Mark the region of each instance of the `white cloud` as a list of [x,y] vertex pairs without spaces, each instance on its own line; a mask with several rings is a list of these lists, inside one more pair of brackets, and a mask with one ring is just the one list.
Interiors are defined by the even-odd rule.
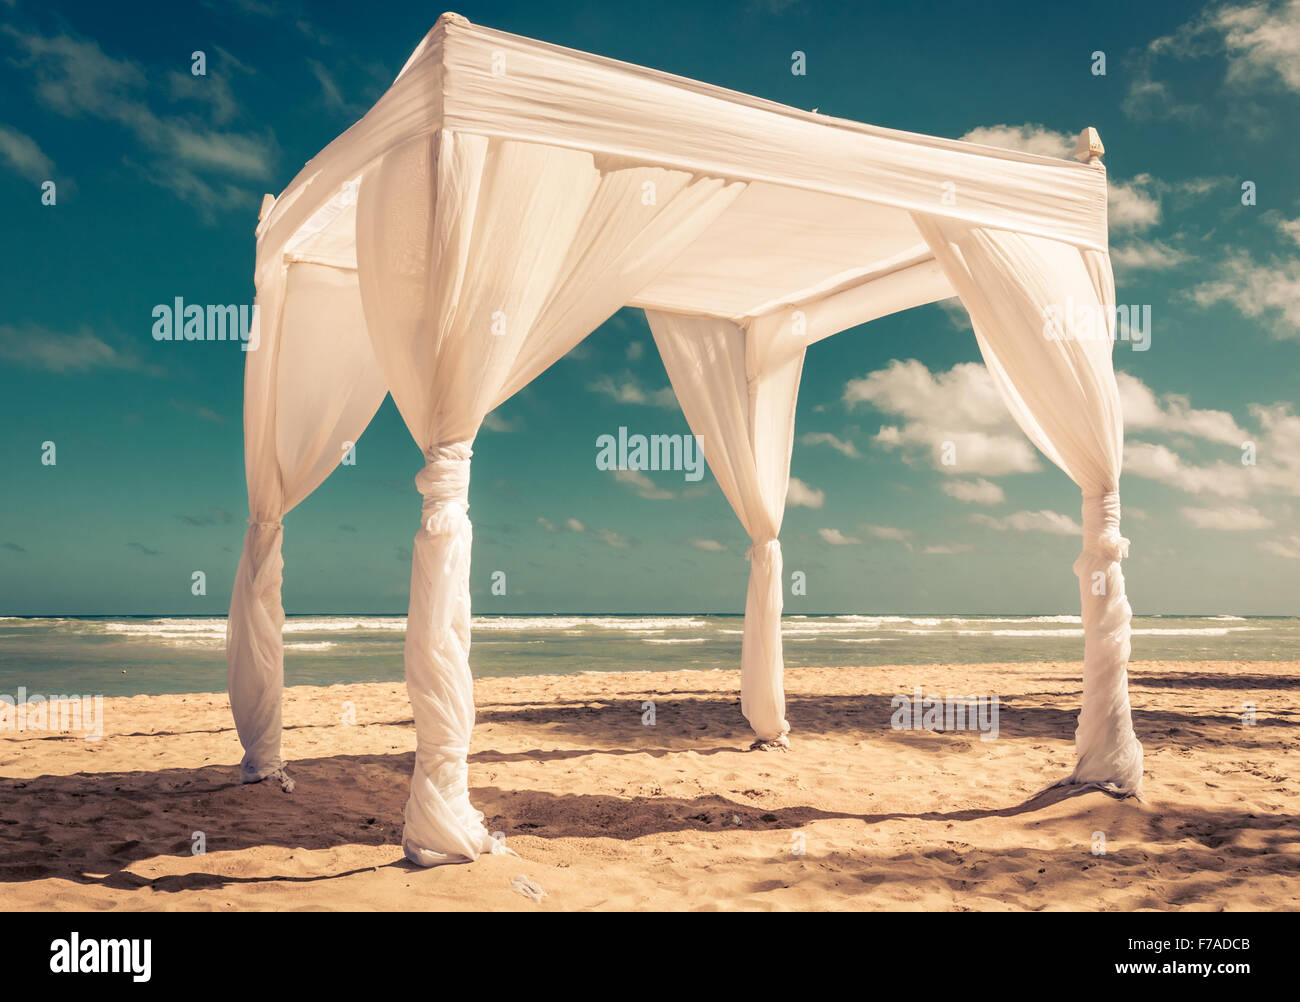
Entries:
[[1191,291],[1191,297],[1199,306],[1206,307],[1226,302],[1245,316],[1264,321],[1278,339],[1292,339],[1300,337],[1300,257],[1273,260],[1266,264],[1255,261],[1246,251],[1237,251],[1215,268],[1220,277],[1196,285]]
[[656,484],[651,478],[641,471],[626,469],[613,471],[615,481],[630,487],[637,495],[650,500],[669,500],[675,497],[675,493]]
[[483,427],[490,431],[501,433],[513,432],[517,430],[517,425],[501,417],[497,411],[492,411],[485,416],[483,422]]
[[585,524],[575,518],[569,517],[566,521],[566,525],[569,530],[580,533],[585,531]]
[[0,358],[27,369],[64,374],[79,374],[101,369],[146,372],[159,375],[159,367],[146,364],[132,352],[115,347],[87,329],[83,329],[74,334],[64,334],[32,326],[20,328],[0,324]]
[[630,544],[626,537],[612,530],[603,528],[595,530],[595,533],[601,541],[614,548],[627,548]]
[[973,330],[969,313],[958,297],[950,297],[939,301],[935,304],[946,314],[948,319],[956,329],[969,331]]
[[974,548],[969,544],[963,544],[955,543],[953,544],[938,544],[928,545],[923,548],[921,552],[926,555],[951,555],[969,552]]
[[[136,62],[110,57],[96,42],[61,34],[47,37],[6,26],[1,29],[23,53],[16,62],[25,72],[40,103],[69,119],[92,117],[117,124],[130,132],[148,155],[148,165],[135,164],[135,157],[126,157],[148,180],[165,187],[209,213],[252,200],[253,196],[226,182],[208,180],[201,175],[213,173],[260,180],[273,176],[277,148],[271,135],[256,136],[208,129],[209,123],[223,124],[240,113],[226,82],[227,73],[247,70],[222,49],[214,46],[208,62],[208,78],[202,87],[175,73],[156,82]],[[204,107],[162,114],[149,105],[152,97],[172,105],[199,104]]]
[[843,534],[840,530],[832,528],[823,528],[818,530],[818,533],[824,541],[832,545],[855,545],[861,543],[860,539]]
[[[915,450],[922,449],[933,468],[947,471],[995,476],[1018,472],[1031,472],[1041,469],[1037,455],[1027,440],[1016,438],[1014,433],[992,434],[981,432],[954,432],[946,428],[918,422],[899,427],[885,425],[873,439],[885,449],[900,448],[912,452],[904,458],[914,466],[922,463]],[[954,462],[950,467],[943,464],[950,446]]]
[[309,67],[319,83],[326,106],[336,110],[343,110],[347,104],[337,83],[324,65],[315,59],[308,59],[307,62]]
[[1139,120],[1159,116],[1171,119],[1189,119],[1194,109],[1189,106],[1177,104],[1168,85],[1151,78],[1149,68],[1144,68],[1136,72],[1121,106],[1126,115]]
[[1082,533],[1082,527],[1069,516],[1046,510],[1038,511],[1022,511],[1000,518],[981,513],[970,516],[971,522],[999,531],[1036,532],[1066,535],[1077,535]]
[[873,538],[891,541],[902,542],[910,548],[909,539],[911,535],[910,531],[893,526],[873,525],[862,526],[864,532]]
[[1300,218],[1289,220],[1282,218],[1277,218],[1276,224],[1283,234],[1298,244],[1300,244]]
[[[1258,430],[1246,430],[1227,412],[1195,409],[1184,395],[1170,394],[1158,397],[1137,380],[1120,372],[1119,383],[1128,429],[1184,436],[1227,447],[1232,458],[1203,463],[1190,462],[1169,447],[1130,438],[1125,447],[1125,473],[1161,482],[1188,493],[1241,499],[1253,494],[1278,493],[1300,497],[1300,419],[1291,403],[1251,404],[1247,408]],[[1242,448],[1249,442],[1251,452]]]
[[1212,442],[1238,448],[1251,436],[1239,426],[1231,414],[1224,411],[1194,409],[1187,396],[1170,393],[1159,397],[1139,379],[1125,372],[1116,372],[1126,430],[1156,431],[1174,434],[1182,434]]
[[1158,240],[1131,244],[1111,248],[1111,261],[1116,267],[1135,271],[1143,270],[1152,271],[1169,270],[1189,260],[1191,256]]
[[851,458],[856,458],[860,455],[855,445],[850,441],[840,438],[830,432],[810,432],[803,435],[800,440],[804,445],[814,445],[825,444]]
[[178,158],[198,168],[235,174],[251,178],[269,177],[270,171],[265,141],[254,137],[232,134],[197,132],[181,125],[170,125],[166,132],[167,140]]
[[[947,372],[933,373],[917,360],[893,361],[887,367],[846,383],[843,398],[848,407],[867,402],[881,412],[903,418],[904,424],[883,426],[873,440],[885,449],[902,449],[905,459],[914,465],[929,465],[944,472],[991,475],[1040,470],[1038,455],[1014,423],[983,365],[963,362]],[[955,465],[945,465],[943,459],[950,450]]]
[[1216,508],[1200,508],[1186,507],[1182,508],[1182,515],[1197,528],[1226,531],[1247,531],[1267,529],[1274,525],[1274,521],[1250,506],[1241,505]]
[[1300,560],[1300,533],[1259,543],[1259,548],[1265,552],[1288,559]]
[[932,374],[924,364],[914,359],[904,361],[892,360],[886,368],[877,370],[862,378],[849,380],[842,395],[846,404],[869,403],[880,411],[913,420],[927,420],[939,409],[950,415],[953,425],[981,428],[996,428],[1011,420],[984,366],[977,363],[960,363],[947,372]]
[[703,551],[716,553],[725,552],[727,548],[718,541],[710,539],[690,539],[690,545]]
[[1190,122],[1223,112],[1221,107],[1191,101],[1179,102],[1169,85],[1153,78],[1158,60],[1197,61],[1196,73],[1203,77],[1216,71],[1211,56],[1223,60],[1223,85],[1210,81],[1217,91],[1230,96],[1250,95],[1269,87],[1300,92],[1300,0],[1284,0],[1280,3],[1256,0],[1246,3],[1211,6],[1194,19],[1150,42],[1144,55],[1130,67],[1131,85],[1122,107],[1133,118],[1176,118]]
[[973,481],[955,480],[946,480],[941,486],[943,491],[963,503],[971,503],[987,505],[999,504],[1005,501],[1005,495],[1001,486],[984,479],[978,479]]
[[797,507],[802,506],[817,509],[823,506],[825,499],[825,491],[813,488],[798,478],[790,477],[786,503],[790,507]]
[[1300,0],[1290,0],[1279,5],[1256,2],[1238,6],[1225,6],[1209,14],[1207,20],[1209,27],[1220,34],[1229,59],[1227,82],[1249,87],[1261,80],[1278,80],[1289,90],[1300,92]]
[[1193,494],[1208,493],[1231,498],[1243,498],[1251,492],[1251,484],[1243,471],[1250,469],[1220,461],[1207,466],[1199,466],[1185,462],[1177,453],[1165,446],[1139,441],[1128,441],[1124,451],[1124,471],[1126,475],[1155,480]]
[[1251,469],[1258,479],[1262,488],[1300,497],[1300,418],[1289,403],[1278,403],[1271,405],[1251,404],[1248,409],[1260,428],[1260,434],[1251,440],[1256,441],[1257,466]]
[[675,409],[678,405],[674,391],[669,387],[653,390],[645,389],[629,372],[616,379],[606,373],[587,385],[589,390],[609,397],[619,403],[662,407]]
[[1016,126],[1005,124],[973,128],[961,137],[962,141],[1015,150],[1041,156],[1068,159],[1072,157],[1076,137],[1072,138],[1066,134],[1038,125],[1028,123]]
[[1143,229],[1159,223],[1161,214],[1161,202],[1155,190],[1157,185],[1151,175],[1144,173],[1135,176],[1131,182],[1121,183],[1111,181],[1108,185],[1108,221],[1110,230]]
[[35,141],[23,133],[0,123],[0,159],[12,170],[20,176],[37,183],[50,180],[55,166],[51,159],[43,153]]
[[134,62],[110,58],[95,41],[83,41],[64,34],[48,37],[22,31],[9,24],[2,29],[26,55],[19,63],[30,72],[38,97],[43,104],[62,114],[72,117],[87,114],[139,127],[143,119],[153,123],[155,117],[135,96],[147,86],[147,73]]
[[213,71],[205,76],[196,77],[188,69],[184,71],[174,70],[166,76],[167,96],[172,102],[193,101],[207,106],[206,119],[223,126],[241,114],[241,108],[234,96],[230,81],[235,74],[255,74],[254,70],[239,60],[221,46],[213,46],[211,50],[216,57],[208,59]]

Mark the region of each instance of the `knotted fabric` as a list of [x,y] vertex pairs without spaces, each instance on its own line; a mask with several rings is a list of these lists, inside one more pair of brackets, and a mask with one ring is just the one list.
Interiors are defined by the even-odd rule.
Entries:
[[1117,492],[1110,492],[1083,497],[1083,549],[1073,567],[1080,584],[1081,616],[1085,631],[1083,701],[1075,734],[1077,763],[1069,782],[1096,783],[1114,792],[1137,795],[1141,793],[1143,754],[1132,725],[1126,670],[1131,648],[1131,608],[1127,598],[1120,561],[1128,555],[1129,541],[1119,533],[1121,503]]
[[[356,203],[355,234],[356,265],[367,331],[394,402],[429,463],[417,484],[425,494],[424,522],[415,547],[406,655],[407,680],[419,733],[419,757],[407,812],[406,853],[419,864],[471,859],[494,847],[465,796],[465,762],[473,716],[469,665],[469,522],[465,513],[469,447],[487,414],[538,376],[649,284],[746,189],[743,183],[547,145],[537,137],[523,140],[459,132],[444,126],[399,140],[392,133],[364,171]],[[417,104],[428,103],[429,91],[420,86]]]
[[750,565],[741,656],[742,711],[759,740],[754,747],[787,746],[790,727],[785,715],[781,621],[783,606],[781,549],[778,540],[789,486],[796,400],[804,356],[803,349],[780,351],[771,339],[775,328],[744,328],[721,318],[680,316],[647,309],[646,315],[682,412],[700,443],[710,469],[752,541],[746,555]]
[[483,816],[469,801],[467,758],[475,713],[469,660],[470,636],[469,582],[472,529],[467,513],[471,455],[470,441],[438,445],[426,451],[426,464],[414,480],[423,497],[421,526],[414,539],[410,602],[405,645],[405,666],[408,695],[412,704],[417,740],[416,758],[405,816],[403,848],[408,859],[423,866],[474,860],[482,853],[505,851],[483,825]]
[[279,520],[257,520],[250,518],[236,575],[230,615],[227,620],[228,692],[237,731],[244,749],[240,770],[241,782],[252,783],[282,773],[281,746],[281,710],[283,686],[283,631],[284,617],[281,594],[284,561],[282,555],[283,527]]
[[1081,615],[1085,636],[1082,708],[1076,733],[1077,766],[1065,783],[1094,784],[1116,793],[1140,794],[1142,754],[1133,730],[1127,686],[1131,615],[1119,562],[1127,553],[1127,541],[1119,534],[1119,487],[1123,455],[1123,410],[1113,368],[1115,295],[1111,264],[1105,251],[1083,250],[1056,240],[918,214],[913,219],[966,308],[992,383],[1027,437],[1080,487],[1083,498],[1083,551],[1073,567],[1080,580]]
[[288,792],[294,784],[284,775],[281,754],[281,703],[283,688],[282,519],[329,475],[351,451],[386,394],[386,383],[366,337],[356,274],[345,269],[287,260],[283,247],[272,248],[258,240],[257,295],[250,340],[259,346],[244,353],[244,448],[250,518],[233,585],[227,624],[227,681],[232,713],[244,752],[239,777],[246,783],[275,777]]
[[781,622],[783,607],[782,575],[783,571],[782,551],[779,540],[772,538],[751,544],[746,554],[750,569],[746,598],[741,657],[742,670],[741,697],[742,712],[751,723],[759,740],[788,747],[789,722],[784,718],[783,653]]

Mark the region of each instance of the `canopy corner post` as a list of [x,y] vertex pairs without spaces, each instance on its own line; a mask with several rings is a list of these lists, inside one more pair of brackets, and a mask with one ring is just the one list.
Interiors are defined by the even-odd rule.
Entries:
[[1105,153],[1105,148],[1096,129],[1092,127],[1082,129],[1077,141],[1073,156],[1077,160],[1087,165],[1101,164],[1101,158]]

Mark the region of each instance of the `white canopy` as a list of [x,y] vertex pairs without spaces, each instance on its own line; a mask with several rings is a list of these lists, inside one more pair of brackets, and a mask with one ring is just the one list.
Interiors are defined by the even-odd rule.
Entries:
[[471,446],[484,416],[559,359],[622,306],[643,306],[678,399],[717,480],[753,540],[742,657],[742,709],[763,745],[787,744],[782,681],[780,528],[788,485],[798,384],[808,344],[889,313],[957,295],[971,315],[980,350],[1003,398],[1026,435],[1083,489],[1083,552],[1076,564],[1087,641],[1074,782],[1140,793],[1143,754],[1132,728],[1126,678],[1131,616],[1119,563],[1128,545],[1118,532],[1122,423],[1112,363],[1114,289],[1107,246],[1106,177],[1095,132],[1085,130],[1078,163],[878,128],[806,112],[665,74],[472,25],[457,14],[444,14],[368,114],[308,163],[278,199],[267,198],[256,236],[260,347],[246,355],[245,445],[251,516],[234,588],[228,630],[229,690],[249,782],[275,775],[291,788],[280,759],[282,516],[326,479],[390,392],[427,462],[415,480],[425,502],[415,541],[405,660],[417,734],[417,756],[406,816],[405,853],[420,864],[470,860],[499,847],[469,802],[466,761],[474,713],[468,654],[470,640],[468,488]]

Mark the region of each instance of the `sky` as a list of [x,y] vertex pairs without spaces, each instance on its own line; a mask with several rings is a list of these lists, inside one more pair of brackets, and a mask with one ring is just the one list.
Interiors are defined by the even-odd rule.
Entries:
[[[1095,126],[1105,143],[1118,302],[1151,308],[1150,345],[1118,344],[1113,354],[1125,407],[1124,533],[1133,543],[1124,568],[1135,613],[1298,614],[1300,598],[1300,3],[907,3],[463,3],[458,11],[474,22],[871,124],[1068,156],[1081,127]],[[378,99],[441,10],[419,3],[311,4],[274,0],[157,4],[0,1],[0,614],[224,614],[248,514],[241,435],[242,353],[236,343],[154,341],[152,308],[173,302],[250,304],[258,206]],[[798,402],[792,484],[782,536],[786,571],[806,574],[807,595],[786,595],[786,613],[1078,612],[1079,489],[1031,447],[992,393],[965,313],[951,301],[895,314],[820,342],[809,349]],[[475,528],[472,585],[476,612],[739,612],[744,606],[747,537],[710,474],[693,484],[677,471],[622,476],[595,468],[597,435],[687,433],[642,313],[624,309],[489,418],[476,443],[470,508]],[[403,613],[422,457],[389,399],[358,443],[355,465],[343,467],[286,518],[284,601],[288,613]],[[957,435],[976,445],[957,469],[941,464],[940,443]],[[506,594],[491,593],[495,571],[505,572]],[[205,573],[206,594],[192,594],[194,571]],[[791,73],[793,52],[805,53],[805,74]]]

